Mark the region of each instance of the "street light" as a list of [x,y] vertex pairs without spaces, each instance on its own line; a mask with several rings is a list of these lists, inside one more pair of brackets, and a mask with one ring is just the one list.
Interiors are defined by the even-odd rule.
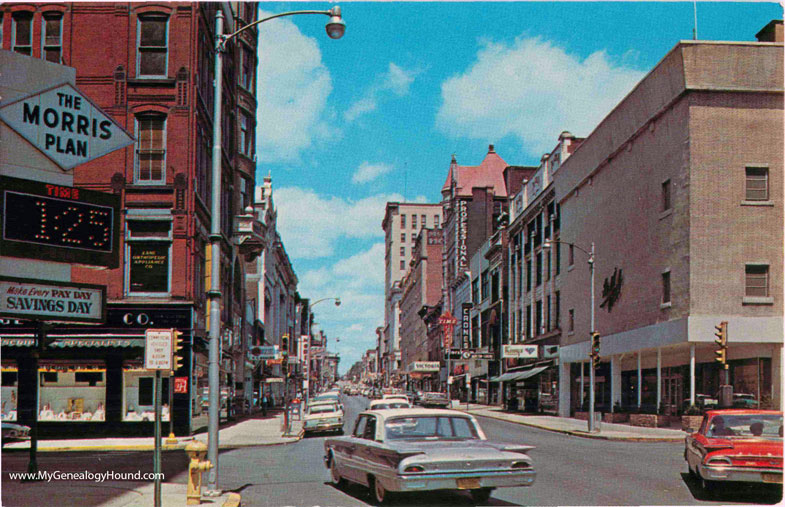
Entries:
[[[307,361],[308,369],[308,374],[310,378],[310,354],[311,349],[310,344],[312,333],[311,329],[313,324],[313,317],[312,308],[319,303],[324,301],[333,300],[336,307],[338,307],[342,304],[340,298],[336,297],[328,297],[317,300],[313,303],[309,305],[309,316],[308,337],[309,343],[307,357],[304,359]],[[308,381],[308,385],[305,391],[305,405],[307,408],[309,397],[310,384],[309,379],[305,379]]]
[[[591,310],[590,313],[591,317],[590,336],[593,336],[595,332],[595,318],[594,271],[595,253],[594,242],[591,243],[590,252],[573,243],[568,242],[556,241],[545,239],[542,245],[542,249],[550,249],[553,243],[557,243],[566,244],[583,252],[588,255],[588,262],[590,269],[591,278],[590,287],[591,292],[590,297]],[[589,419],[588,422],[588,432],[595,432],[594,410],[595,412],[595,369],[592,361],[590,367]]]
[[227,35],[223,34],[224,16],[221,7],[216,10],[216,30],[214,78],[213,144],[211,192],[212,196],[210,241],[211,245],[211,286],[206,295],[210,299],[209,312],[210,318],[208,372],[209,400],[208,421],[208,459],[213,465],[208,474],[206,496],[218,496],[221,492],[217,489],[218,473],[218,436],[220,401],[219,397],[220,377],[219,361],[220,355],[220,311],[221,289],[220,280],[221,260],[221,158],[222,154],[221,139],[222,85],[222,56],[226,49],[227,43],[244,31],[264,22],[281,17],[303,14],[319,14],[331,16],[326,26],[327,35],[334,40],[342,37],[345,31],[345,24],[342,19],[340,6],[335,6],[326,11],[311,10],[293,11],[274,15],[255,21]]

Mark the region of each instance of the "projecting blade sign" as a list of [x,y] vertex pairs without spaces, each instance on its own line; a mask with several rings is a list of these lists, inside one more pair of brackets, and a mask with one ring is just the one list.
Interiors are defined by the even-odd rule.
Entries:
[[118,124],[68,82],[0,106],[0,118],[14,130],[62,168],[67,170],[133,143],[134,139]]

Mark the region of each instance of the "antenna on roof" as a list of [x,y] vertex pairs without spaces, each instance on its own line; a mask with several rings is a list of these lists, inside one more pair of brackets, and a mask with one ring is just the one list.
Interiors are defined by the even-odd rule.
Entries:
[[693,36],[693,40],[697,40],[697,0],[693,0],[694,8],[694,21]]

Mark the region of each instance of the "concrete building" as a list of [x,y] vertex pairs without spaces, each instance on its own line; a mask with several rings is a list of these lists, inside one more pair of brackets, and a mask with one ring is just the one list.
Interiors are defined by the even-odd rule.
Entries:
[[[590,250],[594,244],[596,330],[601,333],[601,365],[597,371],[597,410],[610,411],[614,405],[655,407],[673,414],[703,395],[716,398],[725,373],[715,359],[715,326],[727,321],[729,377],[735,393],[752,394],[761,407],[782,407],[783,280],[783,46],[779,21],[758,34],[765,42],[680,41],[603,120],[554,175],[555,202],[559,204],[560,240]],[[589,298],[590,272],[582,254],[562,247],[560,280],[562,329],[559,374],[559,413],[566,417],[579,408],[589,350],[590,316]]]
[[402,367],[400,349],[400,321],[401,282],[406,275],[420,230],[425,228],[438,229],[442,223],[442,207],[438,204],[428,204],[388,202],[386,208],[382,227],[385,233],[385,319],[381,346],[379,351],[385,384],[389,384],[392,377],[398,385],[404,380],[399,374]]

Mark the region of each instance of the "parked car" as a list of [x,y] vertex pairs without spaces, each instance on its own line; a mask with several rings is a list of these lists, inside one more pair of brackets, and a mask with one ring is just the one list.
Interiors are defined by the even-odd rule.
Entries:
[[376,400],[372,400],[369,406],[369,410],[395,409],[406,408],[411,408],[411,404],[401,399],[390,398],[388,399]]
[[327,432],[334,431],[343,434],[343,425],[344,413],[339,404],[332,402],[317,402],[308,405],[303,421],[303,429],[305,434],[320,432]]
[[2,422],[2,444],[13,441],[26,440],[30,439],[29,434],[31,429],[29,426],[7,422]]
[[310,401],[315,402],[324,401],[333,402],[339,405],[340,409],[344,410],[343,404],[341,403],[339,394],[334,392],[328,392],[316,396]]
[[725,409],[707,411],[698,431],[687,436],[685,442],[685,456],[689,473],[700,481],[702,487],[709,492],[717,482],[729,481],[783,484],[783,415],[782,411],[762,410]]
[[733,393],[733,408],[758,408],[758,402],[755,395],[751,394],[737,393]]
[[410,399],[404,394],[384,394],[382,397],[383,400],[388,400],[397,399],[405,402],[411,404]]
[[330,469],[333,482],[340,487],[348,480],[368,487],[375,502],[381,504],[389,497],[388,492],[418,492],[436,490],[467,490],[476,504],[486,502],[496,487],[532,486],[536,475],[528,451],[534,447],[521,444],[490,442],[473,416],[458,411],[414,408],[364,411],[359,416],[350,436],[325,439],[325,465]]
[[420,403],[423,407],[429,407],[448,408],[450,404],[449,400],[447,398],[446,394],[438,392],[425,392],[422,396]]

